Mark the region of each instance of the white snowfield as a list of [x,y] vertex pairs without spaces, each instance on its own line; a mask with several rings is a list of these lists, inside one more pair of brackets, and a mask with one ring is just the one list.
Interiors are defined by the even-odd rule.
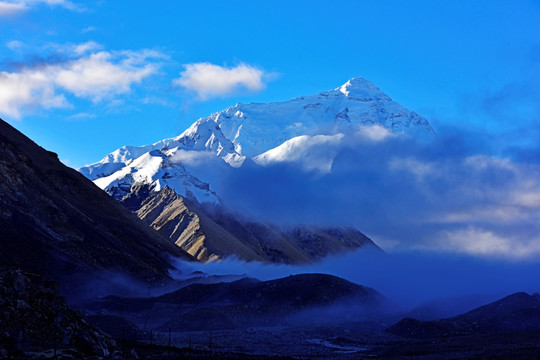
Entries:
[[117,197],[123,196],[135,182],[151,184],[156,191],[167,185],[181,195],[193,198],[202,203],[219,203],[219,179],[224,172],[244,166],[247,158],[259,166],[268,166],[279,163],[297,164],[305,171],[315,171],[322,174],[330,172],[341,141],[349,134],[359,134],[357,141],[380,141],[388,136],[405,134],[419,138],[431,138],[435,133],[427,120],[395,102],[372,83],[362,78],[354,78],[336,89],[309,96],[303,96],[283,102],[240,104],[198,120],[177,137],[160,141],[154,144],[139,147],[125,146],[106,156],[99,162],[80,168],[80,172],[105,190]]

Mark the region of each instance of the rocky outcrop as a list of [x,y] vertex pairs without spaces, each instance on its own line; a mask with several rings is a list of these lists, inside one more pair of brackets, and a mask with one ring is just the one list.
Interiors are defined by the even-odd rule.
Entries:
[[216,260],[228,255],[235,255],[243,259],[265,261],[264,257],[258,255],[254,250],[221,227],[201,211],[194,212],[189,202],[170,188],[166,187],[157,192],[149,190],[148,184],[133,187],[131,193],[124,197],[122,202],[141,219],[164,236],[168,237],[177,245],[201,262]]
[[258,261],[278,263],[310,263],[329,255],[349,251],[363,247],[370,247],[378,249],[370,239],[360,232],[354,229],[326,228],[303,226],[283,228],[258,222],[244,220],[232,214],[214,207],[203,207],[182,197],[169,187],[165,187],[159,191],[152,191],[149,185],[141,184],[132,187],[130,193],[120,201],[129,209],[135,212],[137,216],[163,235],[169,238],[199,261],[208,261],[220,259],[229,256],[233,256],[249,261]]
[[10,357],[25,358],[51,357],[56,356],[60,357],[67,356],[75,358],[100,357],[112,355],[116,343],[108,335],[86,323],[78,313],[70,309],[63,298],[59,295],[58,284],[50,281],[45,281],[39,276],[17,270],[0,270],[0,336],[0,358]]

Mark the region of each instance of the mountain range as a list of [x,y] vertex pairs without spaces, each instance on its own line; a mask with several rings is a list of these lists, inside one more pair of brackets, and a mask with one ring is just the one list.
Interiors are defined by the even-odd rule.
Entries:
[[[314,261],[331,253],[366,247],[378,249],[371,240],[355,229],[326,228],[299,224],[289,227],[255,221],[235,213],[219,202],[201,202],[188,194],[181,195],[167,183],[157,190],[157,184],[139,181],[130,185],[128,191],[115,199],[78,172],[63,165],[55,154],[41,147],[0,119],[0,323],[0,357],[29,358],[54,356],[80,358],[112,357],[135,358],[138,352],[147,351],[145,358],[162,358],[173,350],[166,338],[174,330],[175,338],[190,347],[174,350],[180,358],[254,358],[249,354],[287,355],[350,358],[365,357],[395,359],[416,355],[427,358],[492,358],[537,359],[540,328],[540,299],[538,294],[517,293],[459,315],[440,319],[432,314],[449,312],[447,301],[434,301],[413,311],[430,321],[403,318],[399,306],[371,288],[326,274],[298,274],[278,279],[261,281],[241,275],[212,276],[199,272],[181,274],[184,280],[171,279],[176,261],[215,260],[227,253],[263,261],[282,262]],[[486,301],[475,297],[451,301],[451,311]],[[378,137],[390,129],[375,124],[369,130]],[[215,154],[210,157],[233,171],[237,169]],[[240,166],[264,166],[247,157]],[[158,296],[151,296],[151,287],[160,287]],[[199,347],[191,349],[192,337]],[[182,248],[195,249],[192,255]],[[128,345],[126,329],[132,339]],[[124,288],[113,287],[121,282]],[[202,339],[209,333],[209,341]]]
[[336,322],[348,319],[357,319],[379,315],[388,311],[391,307],[391,302],[375,290],[334,276],[323,274],[300,274],[274,280],[262,281],[252,278],[244,278],[236,281],[208,284],[200,283],[188,285],[177,290],[157,297],[135,298],[112,296],[91,300],[84,307],[86,313],[122,316],[129,319],[139,326],[143,325],[164,330],[170,328],[174,331],[207,330],[216,330],[290,324]]
[[[383,136],[388,133],[409,135],[420,138],[432,137],[435,133],[428,121],[416,113],[408,110],[393,100],[370,82],[362,78],[354,78],[336,89],[309,96],[303,96],[282,102],[239,104],[198,120],[177,137],[162,140],[153,144],[138,147],[124,146],[105,156],[101,161],[78,169],[84,175],[118,199],[127,194],[134,183],[151,184],[156,192],[166,185],[175,190],[179,195],[194,199],[201,203],[219,203],[219,177],[226,167],[220,165],[237,168],[254,163],[260,166],[297,161],[301,154],[320,149],[312,167],[329,172],[333,158],[331,149],[347,134],[365,129],[371,137]],[[213,161],[217,157],[221,162]]]
[[[249,261],[253,260],[286,263],[307,263],[316,261],[327,255],[375,245],[370,239],[353,227],[333,228],[295,224],[284,228],[265,220],[252,219],[244,210],[235,208],[222,199],[228,190],[223,179],[243,168],[257,169],[285,164],[319,176],[329,173],[338,150],[352,134],[359,135],[365,141],[377,141],[388,136],[408,136],[421,139],[434,137],[435,133],[427,120],[395,102],[372,83],[362,78],[354,78],[336,89],[309,96],[303,96],[283,102],[239,104],[198,120],[179,136],[140,147],[125,146],[105,156],[100,162],[77,169],[84,175],[127,207],[164,236],[171,238],[177,245],[201,261],[217,260],[231,255]],[[260,193],[266,191],[261,183]]]
[[[115,293],[123,295],[106,297],[108,303],[118,307],[126,303],[126,296],[143,293],[148,294],[156,287],[160,291],[178,289],[163,296],[141,299],[167,306],[174,311],[160,311],[153,321],[165,318],[165,326],[176,327],[186,323],[195,328],[213,324],[225,314],[221,326],[226,328],[273,321],[272,310],[280,311],[278,319],[297,313],[305,307],[330,304],[349,298],[366,306],[377,306],[381,297],[376,291],[327,275],[301,275],[263,283],[251,278],[225,284],[219,281],[238,279],[238,276],[218,277],[182,274],[187,280],[180,282],[172,279],[171,275],[178,261],[194,261],[193,257],[156,231],[78,172],[62,164],[55,153],[47,151],[0,119],[0,303],[3,309],[0,313],[0,357],[32,358],[58,356],[89,358],[113,356],[115,351],[124,351],[124,327],[120,327],[122,346],[100,330],[91,326],[72,306],[83,303],[87,299]],[[94,319],[100,327],[107,329],[113,325],[125,326],[131,324],[129,318],[95,315]],[[201,300],[201,306],[189,306],[190,302]]]

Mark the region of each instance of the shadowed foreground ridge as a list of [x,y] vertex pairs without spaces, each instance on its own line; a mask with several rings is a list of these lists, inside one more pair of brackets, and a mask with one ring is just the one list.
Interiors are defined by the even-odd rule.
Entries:
[[75,356],[79,358],[89,356],[107,356],[111,354],[115,346],[114,340],[108,335],[86,323],[79,314],[69,308],[64,298],[60,297],[57,284],[50,281],[44,281],[36,275],[13,270],[0,270],[0,303],[2,307],[0,314],[0,325],[2,331],[0,335],[0,358],[7,356],[22,356],[25,352],[30,358],[37,357],[58,355]]
[[125,298],[113,296],[100,299],[88,304],[86,310],[97,313],[108,313],[128,317],[141,325],[151,326],[166,331],[169,327],[174,331],[199,330],[213,330],[243,328],[258,326],[277,326],[310,323],[327,323],[375,316],[387,310],[390,304],[389,300],[373,289],[352,283],[346,280],[326,274],[300,274],[274,280],[264,281],[248,278],[235,281],[210,284],[192,284],[170,293],[161,296],[149,298]]
[[43,149],[5,122],[0,119],[0,264],[40,274],[65,284],[66,278],[78,275],[90,276],[101,272],[118,271],[143,282],[158,284],[168,278],[169,260],[173,257],[192,259],[189,255],[145,225],[135,216],[78,172],[63,165],[55,154]]

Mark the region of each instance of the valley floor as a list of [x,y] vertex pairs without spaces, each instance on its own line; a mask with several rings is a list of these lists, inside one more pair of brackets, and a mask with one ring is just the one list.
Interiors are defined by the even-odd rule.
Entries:
[[[124,345],[129,354],[128,348],[133,347],[140,358],[176,358],[199,359],[207,358],[220,359],[405,359],[429,360],[464,359],[538,359],[540,355],[540,331],[527,331],[490,335],[458,336],[425,340],[406,339],[391,335],[379,330],[375,331],[361,330],[366,324],[346,324],[287,328],[283,327],[261,328],[215,331],[178,332],[171,335],[173,349],[167,350],[166,346],[148,346],[149,341],[141,341]],[[166,344],[168,340],[168,333],[154,334],[155,341]]]

